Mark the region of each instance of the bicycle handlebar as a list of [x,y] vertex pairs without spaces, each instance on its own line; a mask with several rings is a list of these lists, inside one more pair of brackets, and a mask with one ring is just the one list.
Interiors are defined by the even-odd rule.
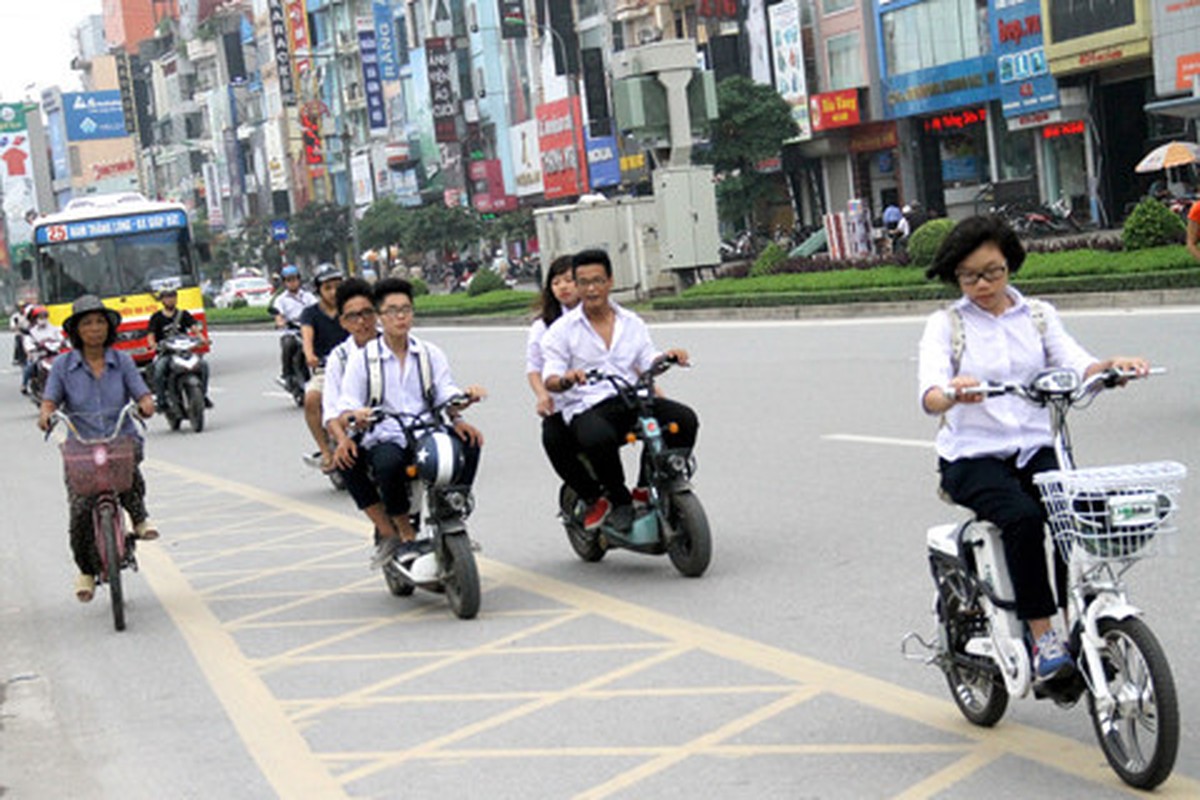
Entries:
[[981,396],[986,398],[1014,394],[1032,403],[1043,405],[1052,397],[1065,397],[1073,404],[1084,398],[1105,388],[1112,388],[1124,382],[1166,373],[1167,369],[1153,366],[1145,376],[1134,371],[1111,368],[1096,373],[1070,387],[1065,386],[1057,391],[1049,387],[1037,385],[1041,374],[1028,384],[1012,381],[996,383],[990,382],[970,387],[960,387],[947,386],[942,388],[944,395],[953,402],[966,397]]
[[74,434],[77,440],[85,444],[97,444],[111,442],[121,435],[121,431],[127,419],[131,418],[145,429],[146,421],[139,416],[130,416],[139,408],[136,401],[130,400],[121,409],[112,432],[109,436],[95,439],[84,439],[79,433],[69,414],[57,408],[50,417],[50,423],[44,435],[44,441],[48,440],[57,424],[61,422],[66,425],[69,431]]

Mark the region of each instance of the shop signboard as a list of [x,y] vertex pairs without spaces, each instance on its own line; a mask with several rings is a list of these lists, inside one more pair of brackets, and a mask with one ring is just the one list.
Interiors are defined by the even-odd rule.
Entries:
[[290,37],[286,13],[280,0],[269,0],[268,13],[275,64],[282,100],[286,105],[296,105],[296,95],[291,64]]
[[783,0],[768,8],[772,63],[776,90],[792,108],[792,116],[797,128],[796,140],[807,140],[812,138],[812,130],[809,118],[808,95],[806,82],[800,9],[796,0]]
[[474,160],[468,163],[468,175],[472,188],[472,201],[475,209],[482,213],[505,212],[515,210],[518,206],[518,197],[507,195],[504,185],[502,162],[496,158],[491,160]]
[[436,141],[440,143],[454,142],[458,140],[457,123],[459,104],[454,91],[453,69],[455,64],[452,41],[445,38],[430,38],[425,40],[425,47],[429,86]]
[[1194,76],[1200,75],[1200,2],[1177,0],[1153,0],[1153,47],[1156,95],[1167,96],[1191,90]]
[[387,131],[388,123],[383,94],[382,77],[378,54],[376,29],[371,18],[361,18],[356,21],[356,30],[358,38],[363,77],[364,94],[366,102],[369,127],[372,132]]
[[399,58],[396,33],[396,21],[391,4],[391,0],[373,0],[373,21],[376,38],[376,47],[379,69],[382,80],[388,81],[399,80]]
[[1040,0],[990,0],[990,12],[992,49],[996,53],[1001,105],[1005,118],[1056,108],[1060,103],[1057,82],[1050,73],[1043,43],[1041,8]]
[[294,65],[296,77],[302,82],[312,68],[313,64],[311,54],[312,42],[308,25],[308,16],[305,0],[284,0],[284,9],[288,27],[290,48],[294,56]]
[[831,129],[859,125],[861,118],[859,92],[857,88],[832,92],[815,94],[810,97],[810,120],[813,131],[822,131]]
[[892,121],[865,124],[852,129],[847,147],[849,152],[854,153],[872,152],[890,150],[896,148],[899,143],[898,132],[896,123]]
[[68,141],[76,142],[80,141],[110,139],[127,137],[120,90],[107,90],[105,91],[74,93],[63,93],[63,101]]
[[585,136],[588,167],[591,187],[597,188],[609,187],[619,185],[621,181],[620,159],[615,136],[591,137]]
[[537,106],[536,114],[545,199],[582,195],[588,191],[588,180],[580,111],[580,98],[574,96]]
[[[1151,16],[1149,0],[1041,0],[1046,52],[1052,74],[1057,76],[1083,71],[1093,71],[1148,57],[1150,53]],[[1191,4],[1192,0],[1175,0],[1184,5]]]
[[999,98],[999,87],[995,80],[995,55],[987,55],[902,74],[884,76],[882,82],[886,117],[897,118],[932,113],[960,107],[986,103]]
[[516,190],[518,197],[540,194],[544,189],[536,120],[531,120],[511,127],[511,150],[514,166]]

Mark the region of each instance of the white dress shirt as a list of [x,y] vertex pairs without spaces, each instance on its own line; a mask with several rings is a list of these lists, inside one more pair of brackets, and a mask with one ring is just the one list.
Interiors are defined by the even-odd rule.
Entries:
[[[607,346],[585,315],[582,303],[564,314],[550,326],[541,340],[541,348],[544,359],[542,370],[543,379],[577,369],[587,372],[592,369],[618,375],[633,383],[649,367],[660,353],[651,340],[646,324],[639,316],[610,301],[615,317],[611,345]],[[608,380],[576,386],[557,395],[556,403],[566,422],[615,394],[616,390]]]
[[[961,313],[965,343],[958,372],[984,382],[1027,381],[1046,367],[1067,367],[1081,376],[1097,360],[1066,332],[1055,309],[1045,302],[1045,335],[1040,334],[1027,301],[1015,288],[1007,287],[1013,304],[998,317],[980,308],[964,296],[953,304]],[[1018,455],[1018,466],[1024,466],[1037,450],[1052,443],[1049,412],[1013,395],[985,399],[982,403],[957,403],[947,411],[935,441],[939,457],[952,461],[962,458],[989,456],[1004,458]],[[933,387],[945,387],[954,376],[951,320],[947,310],[939,310],[928,318],[919,347],[919,403]]]
[[[385,411],[429,418],[427,405],[422,392],[418,354],[420,347],[428,351],[432,381],[434,388],[434,402],[439,404],[461,391],[453,381],[447,358],[441,349],[430,343],[410,338],[405,358],[402,362],[380,336],[381,352],[380,362],[383,384],[380,408]],[[335,414],[367,407],[369,403],[369,372],[365,348],[360,350],[347,362],[340,386],[340,396]],[[383,420],[364,436],[362,443],[367,448],[386,441],[405,445],[405,435],[398,421],[390,417]]]
[[279,294],[273,302],[274,307],[286,322],[296,326],[300,325],[300,315],[304,308],[318,301],[314,294],[302,288],[293,293],[287,290]]
[[[528,332],[526,354],[526,374],[535,373],[541,376],[544,368],[545,359],[542,347],[542,341],[548,328],[544,320],[539,317],[531,326]],[[551,414],[560,410],[558,398],[551,392]]]
[[356,358],[362,359],[362,347],[358,346],[351,335],[338,345],[328,354],[324,367],[324,380],[322,392],[322,424],[326,425],[340,414],[339,407],[342,383],[348,362]]

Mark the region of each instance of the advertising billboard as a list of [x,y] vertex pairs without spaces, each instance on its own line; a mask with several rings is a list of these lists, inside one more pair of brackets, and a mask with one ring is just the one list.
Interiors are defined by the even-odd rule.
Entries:
[[550,199],[580,195],[588,191],[588,180],[580,111],[580,98],[574,96],[538,106],[536,112],[545,198]]
[[36,198],[32,172],[31,155],[24,104],[11,104],[0,104],[0,184],[3,190],[3,207],[8,229],[8,244],[14,245],[30,241],[31,229],[26,216],[32,211],[36,211]]
[[76,142],[81,141],[123,138],[128,136],[126,127],[120,90],[105,91],[63,94],[63,103],[68,141]]
[[515,175],[516,192],[519,197],[540,194],[544,189],[536,120],[531,120],[511,127],[511,150]]
[[990,12],[992,46],[997,58],[997,71],[1002,109],[1005,117],[1019,116],[1058,107],[1059,101],[1057,82],[1050,73],[1043,42],[1041,8],[1040,0],[992,0]]
[[808,95],[804,69],[805,68],[800,10],[796,0],[785,0],[768,8],[772,65],[776,90],[792,108],[792,115],[797,127],[797,138],[803,140],[812,139],[812,131],[809,118]]
[[621,181],[620,159],[615,135],[602,137],[585,137],[589,175],[591,186],[597,188],[609,187],[619,185]]

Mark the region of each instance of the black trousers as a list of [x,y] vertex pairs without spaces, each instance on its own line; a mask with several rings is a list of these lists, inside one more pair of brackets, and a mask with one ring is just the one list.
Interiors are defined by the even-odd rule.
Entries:
[[[634,429],[638,418],[638,409],[628,407],[620,398],[613,396],[573,418],[570,427],[582,450],[587,456],[604,491],[615,506],[629,505],[632,500],[625,478],[619,452],[627,434]],[[692,449],[696,440],[699,424],[695,411],[682,403],[664,398],[655,398],[652,402],[652,409],[662,428],[668,448]],[[678,431],[673,434],[668,432],[669,423],[677,423]]]
[[[1024,620],[1051,617],[1056,610],[1055,594],[1050,585],[1044,549],[1046,515],[1032,478],[1036,473],[1058,468],[1057,461],[1052,448],[1041,448],[1023,468],[1017,468],[1015,456],[1005,459],[990,457],[958,459],[952,462],[940,460],[941,486],[954,502],[970,509],[981,519],[992,522],[1001,529],[1006,561],[1014,590],[1018,617]],[[1059,598],[1065,601],[1065,566],[1055,547],[1056,582]]]
[[557,475],[583,499],[590,505],[600,497],[603,491],[599,483],[580,459],[580,447],[571,429],[564,420],[561,413],[556,413],[544,418],[542,422],[542,442],[543,448]]
[[380,502],[380,494],[371,476],[368,452],[363,448],[359,447],[357,456],[351,469],[338,469],[345,484],[347,492],[354,501],[358,510],[364,510]]
[[299,338],[289,335],[281,336],[281,377],[286,377],[290,371],[295,359],[302,358],[302,344]]
[[[390,442],[376,444],[368,450],[369,465],[388,515],[394,517],[410,513],[409,479],[405,469],[414,462],[412,449]],[[472,486],[481,453],[480,447],[463,442],[465,462],[461,477],[462,485]]]

